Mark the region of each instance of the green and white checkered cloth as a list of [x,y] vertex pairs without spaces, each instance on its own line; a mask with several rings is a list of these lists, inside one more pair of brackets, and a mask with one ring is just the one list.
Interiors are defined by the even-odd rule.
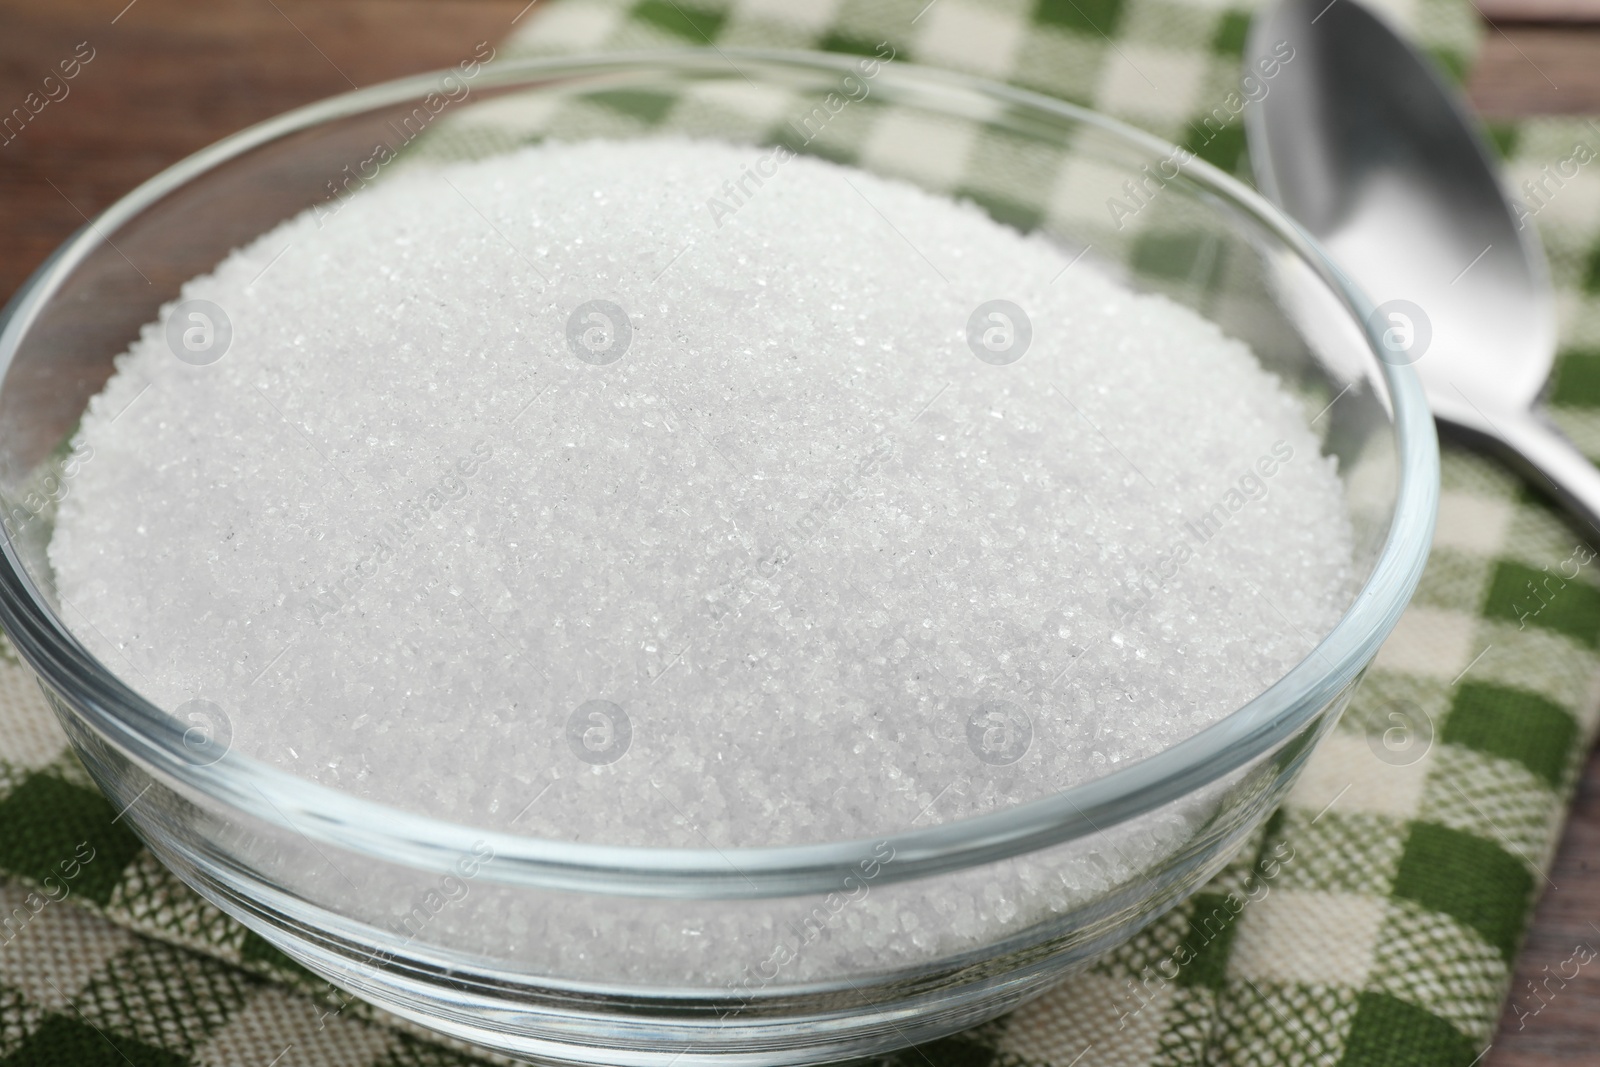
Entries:
[[[987,1067],[1345,1064],[1349,1067],[1470,1067],[1492,1040],[1517,950],[1553,852],[1600,705],[1600,570],[1586,537],[1494,461],[1447,445],[1437,541],[1419,594],[1338,727],[1321,746],[1283,808],[1221,876],[1131,942],[1007,1018],[884,1062]],[[151,858],[78,766],[25,668],[8,654],[0,671],[0,1064],[364,1066],[485,1062],[331,989],[201,900]],[[902,58],[1005,80],[1103,110],[1191,148],[1230,171],[1242,167],[1243,133],[1203,134],[1200,119],[1233,89],[1251,5],[1209,0],[554,0],[524,14],[501,56],[708,44],[870,51],[887,41]],[[1589,454],[1600,457],[1600,168],[1589,166],[1547,198],[1537,215],[1559,289],[1564,347],[1550,398],[1558,421]],[[897,125],[893,113],[838,129],[840,157],[880,159],[899,150],[944,167],[944,185],[1014,222],[1048,218],[1078,195],[1047,160],[1008,169],[1001,189],[962,179],[976,146],[957,131]],[[1600,127],[1585,120],[1531,120],[1494,131],[1516,185],[1587,146],[1600,150]],[[1455,73],[1466,70],[1477,45],[1477,18],[1466,0],[1410,0],[1389,12]],[[447,154],[520,137],[514,115],[503,121],[441,125],[429,149]],[[617,99],[613,131],[640,122],[639,100]],[[704,101],[655,102],[648,124],[672,123],[659,109],[704,107]]]

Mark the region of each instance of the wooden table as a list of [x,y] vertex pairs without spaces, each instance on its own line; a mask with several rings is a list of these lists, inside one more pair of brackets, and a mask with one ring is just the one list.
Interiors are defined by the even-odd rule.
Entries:
[[[11,143],[0,146],[0,296],[15,290],[42,259],[89,216],[168,164],[235,130],[298,105],[359,85],[457,63],[480,41],[501,39],[517,18],[538,18],[524,0],[76,0],[0,0],[0,108],[14,107],[83,41],[94,50],[94,60],[71,82],[70,95],[47,106]],[[1469,87],[1471,99],[1486,116],[1506,117],[1548,113],[1600,113],[1600,0],[1494,0],[1479,5],[1496,19]],[[1600,946],[1600,762],[1590,761],[1547,891],[1518,965],[1517,991],[1567,959],[1580,940]],[[1553,1067],[1600,1062],[1600,966],[1589,966],[1521,1029],[1509,1011],[1484,1067]]]

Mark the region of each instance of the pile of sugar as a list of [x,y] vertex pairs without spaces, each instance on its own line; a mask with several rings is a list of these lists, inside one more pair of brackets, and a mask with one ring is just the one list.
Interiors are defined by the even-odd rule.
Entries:
[[[711,142],[666,139],[543,145],[498,158],[400,174],[278,227],[182,290],[223,310],[232,334],[216,362],[177,358],[170,328],[150,324],[85,414],[78,439],[94,449],[59,511],[50,551],[68,624],[91,651],[162,707],[219,708],[234,750],[342,789],[442,818],[571,840],[697,847],[817,842],[946,821],[1040,797],[1155,752],[1231,712],[1308,653],[1348,603],[1352,548],[1339,482],[1296,402],[1240,343],[1174,301],[1131,292],[1049,243],[997,225],[975,207],[812,158],[786,159],[763,184],[737,183],[763,151]],[[991,318],[1000,299],[1027,317]]]

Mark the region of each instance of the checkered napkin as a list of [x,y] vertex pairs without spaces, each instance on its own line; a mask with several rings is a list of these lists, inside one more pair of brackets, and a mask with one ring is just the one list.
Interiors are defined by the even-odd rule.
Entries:
[[[1470,1067],[1492,1039],[1520,939],[1540,889],[1597,716],[1600,565],[1584,536],[1491,459],[1446,446],[1439,534],[1420,591],[1338,727],[1321,746],[1283,808],[1212,884],[1129,943],[1006,1019],[884,1061],[898,1065],[1135,1067],[1206,1064]],[[199,899],[153,859],[77,765],[25,668],[9,653],[0,664],[0,972],[0,1065],[414,1065],[487,1062],[338,993]],[[1098,108],[1187,146],[1225,169],[1240,170],[1244,138],[1236,123],[1219,132],[1203,119],[1233,89],[1250,11],[1221,0],[555,0],[525,14],[501,55],[545,55],[592,49],[741,45],[871,52],[886,41],[905,59],[994,77]],[[1556,419],[1591,455],[1600,456],[1600,167],[1530,196],[1561,295],[1563,351],[1550,397]],[[888,115],[830,130],[836,157],[880,160],[899,152],[941,168],[944,185],[1016,223],[1050,218],[1082,195],[1044,159],[964,181],[965,161],[984,148],[955,128],[907,128]],[[1494,131],[1516,185],[1600,142],[1600,127],[1584,120],[1537,120]],[[1453,72],[1465,70],[1476,45],[1476,17],[1462,0],[1412,0],[1389,12]],[[504,146],[526,135],[513,113],[489,122],[442,123],[417,150],[447,156]],[[672,123],[672,109],[706,105],[618,96],[583,120],[611,132]]]

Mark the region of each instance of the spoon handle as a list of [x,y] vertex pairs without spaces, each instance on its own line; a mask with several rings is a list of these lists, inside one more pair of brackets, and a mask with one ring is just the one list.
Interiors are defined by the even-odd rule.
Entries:
[[1557,429],[1538,415],[1528,411],[1485,411],[1477,406],[1458,402],[1443,402],[1430,395],[1430,404],[1439,420],[1497,444],[1524,472],[1531,484],[1552,494],[1594,535],[1596,543],[1600,543],[1600,469]]

